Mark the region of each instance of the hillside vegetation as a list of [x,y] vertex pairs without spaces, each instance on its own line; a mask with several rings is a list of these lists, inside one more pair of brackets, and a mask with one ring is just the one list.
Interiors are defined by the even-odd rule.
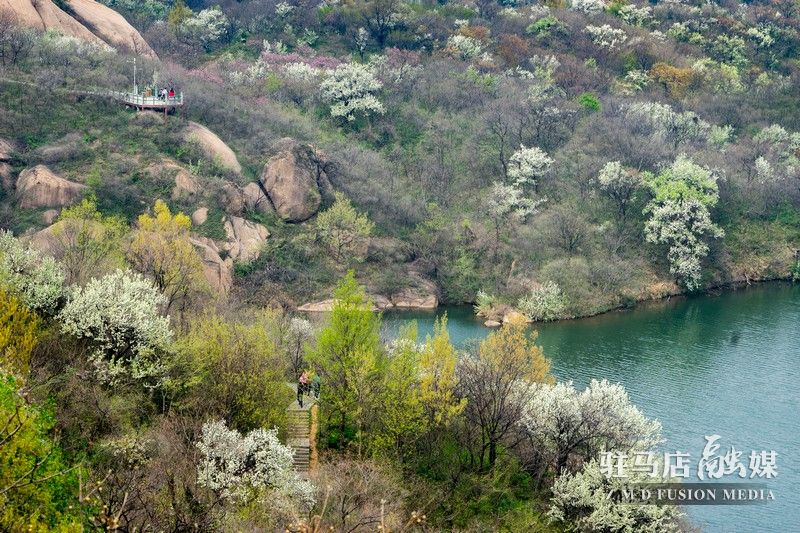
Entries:
[[[631,405],[622,387],[596,381],[585,391],[553,384],[545,354],[524,333],[524,322],[590,315],[652,298],[741,282],[800,277],[800,20],[796,1],[750,2],[459,1],[405,2],[400,0],[280,1],[102,0],[129,20],[157,56],[31,27],[0,1],[0,222],[1,328],[0,427],[20,427],[13,451],[0,448],[9,475],[0,474],[0,513],[0,529],[213,530],[365,530],[670,531],[686,528],[675,509],[652,506],[630,509],[604,500],[610,481],[598,475],[597,453],[614,446],[630,450],[658,442],[661,428]],[[418,339],[414,330],[387,344],[372,309],[430,308],[440,304],[474,304],[477,313],[501,327],[483,343],[457,354],[442,325],[434,338]],[[291,383],[306,366],[321,376],[328,395],[321,400],[320,469],[309,482],[296,476],[284,444]],[[186,104],[169,116],[127,109],[103,91],[131,89],[135,56],[138,90],[176,88]],[[543,413],[575,413],[575,442],[560,441]],[[33,502],[17,482],[31,467],[42,488]],[[298,309],[334,311],[315,324],[292,314]],[[70,14],[70,0],[54,3]]]

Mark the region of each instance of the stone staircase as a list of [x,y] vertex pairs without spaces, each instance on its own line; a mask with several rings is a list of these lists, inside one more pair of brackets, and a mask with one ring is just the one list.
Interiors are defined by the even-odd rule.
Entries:
[[[310,395],[304,395],[304,404],[302,408],[294,399],[287,408],[287,421],[286,444],[294,450],[294,470],[303,475],[315,469],[317,461],[316,445],[317,419],[318,406],[314,397]],[[286,384],[296,392],[296,384]]]
[[295,401],[294,406],[290,406],[287,410],[287,445],[291,447],[294,451],[294,467],[297,472],[302,473],[307,473],[310,467],[311,451],[311,441],[310,436],[311,416],[310,409],[306,408],[300,408]]

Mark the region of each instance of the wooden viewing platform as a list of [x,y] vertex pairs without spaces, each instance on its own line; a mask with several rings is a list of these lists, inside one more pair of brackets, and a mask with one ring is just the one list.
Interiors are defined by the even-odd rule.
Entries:
[[141,110],[163,110],[165,114],[169,111],[183,106],[184,102],[183,93],[181,92],[174,97],[170,97],[162,98],[158,96],[146,96],[129,92],[114,91],[110,91],[109,95],[115,99],[131,107]]

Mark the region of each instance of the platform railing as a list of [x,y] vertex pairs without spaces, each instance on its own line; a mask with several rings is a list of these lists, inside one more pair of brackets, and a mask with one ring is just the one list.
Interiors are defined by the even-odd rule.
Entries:
[[183,106],[183,92],[179,92],[176,96],[163,98],[158,96],[145,96],[141,94],[136,94],[128,92],[112,91],[111,94],[113,97],[123,101],[127,104],[141,106]]

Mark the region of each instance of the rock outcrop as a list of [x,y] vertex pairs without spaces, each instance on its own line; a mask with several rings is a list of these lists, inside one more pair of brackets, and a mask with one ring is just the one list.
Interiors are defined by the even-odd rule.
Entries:
[[275,212],[270,200],[266,195],[259,184],[251,182],[242,189],[242,194],[245,207],[249,211],[266,215],[274,214]]
[[205,207],[200,207],[192,213],[191,217],[193,225],[199,226],[205,223],[208,217],[209,210]]
[[82,196],[87,188],[84,185],[69,181],[55,174],[47,167],[43,165],[39,165],[21,172],[17,180],[16,189],[19,207],[24,208],[55,207],[63,207],[73,203]]
[[222,185],[221,194],[221,202],[226,213],[231,215],[238,216],[242,214],[245,205],[242,190],[236,185],[230,182],[226,182]]
[[0,0],[0,10],[7,10],[14,14],[21,24],[41,30],[51,30],[67,36],[75,37],[98,45],[114,47],[156,59],[156,54],[136,29],[132,26],[118,13],[107,6],[93,0],[63,0],[64,10],[51,0]]
[[186,140],[190,142],[196,143],[198,147],[206,158],[217,163],[225,168],[238,174],[243,170],[236,155],[231,148],[214,133],[203,125],[193,122],[189,122],[186,127],[184,134]]
[[232,259],[247,262],[257,258],[261,251],[263,245],[270,235],[269,231],[263,225],[252,222],[239,217],[231,216],[224,219],[224,228],[227,238],[223,248]]
[[513,323],[527,323],[531,322],[526,316],[517,310],[513,309],[506,311],[502,318],[502,324]]
[[202,190],[199,184],[189,172],[184,169],[180,169],[175,176],[174,180],[175,184],[173,188],[171,196],[173,200],[177,200],[185,198],[189,198],[199,194]]
[[391,301],[394,306],[399,309],[435,309],[438,305],[438,299],[436,295],[414,288],[402,289],[391,297]]
[[[297,311],[304,312],[328,312],[332,311],[334,303],[334,299],[326,299],[318,302],[310,302],[297,307]],[[379,295],[369,295],[369,298],[372,302],[372,311],[383,311],[392,308],[393,306],[392,302],[386,297]]]
[[0,186],[2,186],[2,190],[7,193],[13,190],[14,183],[12,169],[10,163],[11,160],[15,151],[13,144],[10,142],[0,138]]
[[216,244],[213,240],[207,238],[197,237],[190,240],[195,247],[203,263],[205,277],[212,289],[218,293],[227,294],[232,287],[233,279],[232,273],[233,269],[233,260],[227,256],[224,260],[220,255],[220,251]]
[[292,139],[283,139],[276,144],[275,149],[277,153],[269,159],[264,168],[260,180],[278,215],[287,222],[303,222],[318,212],[322,199],[320,188],[323,181],[327,184],[326,169],[328,164],[321,158],[321,154],[311,146],[300,143]]

